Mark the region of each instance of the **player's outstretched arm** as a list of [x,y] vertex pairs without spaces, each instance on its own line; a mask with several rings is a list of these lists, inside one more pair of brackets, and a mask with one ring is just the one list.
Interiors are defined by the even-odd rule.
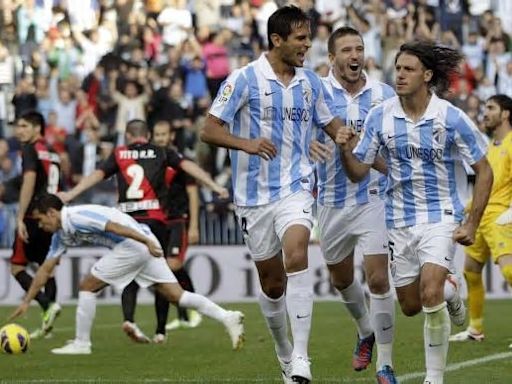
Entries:
[[70,190],[66,192],[60,192],[57,194],[61,200],[65,203],[67,203],[75,198],[88,189],[92,187],[104,179],[105,173],[101,170],[95,170],[94,172],[87,176],[81,179],[79,183],[75,187]]
[[470,245],[474,243],[475,233],[488,201],[493,182],[493,172],[485,156],[471,166],[475,172],[476,176],[472,202],[467,220],[453,232],[453,239],[463,245]]
[[163,251],[161,245],[150,238],[135,230],[129,227],[111,221],[107,221],[105,228],[105,231],[113,233],[125,238],[129,238],[139,242],[146,245],[149,251],[153,256],[158,257],[163,257]]
[[219,185],[211,178],[209,174],[196,164],[190,160],[184,159],[180,164],[181,169],[204,185],[211,189],[212,191],[216,193],[222,198],[229,198],[229,191],[225,188]]
[[38,293],[52,275],[54,270],[59,263],[60,257],[56,257],[52,258],[46,259],[44,263],[39,267],[33,279],[30,287],[22,302],[19,306],[10,316],[8,322],[24,314],[28,309],[31,301],[36,297]]
[[241,150],[247,153],[257,155],[267,160],[274,158],[277,154],[277,149],[270,139],[265,138],[247,139],[238,137],[231,134],[226,128],[224,121],[210,114],[206,118],[205,124],[200,133],[200,139],[204,142],[217,146],[233,149]]

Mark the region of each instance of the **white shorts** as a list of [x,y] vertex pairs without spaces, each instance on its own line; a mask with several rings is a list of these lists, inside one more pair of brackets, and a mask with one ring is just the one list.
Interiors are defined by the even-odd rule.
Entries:
[[411,284],[417,279],[420,274],[421,268],[427,262],[439,265],[454,273],[454,260],[456,244],[452,238],[453,231],[460,225],[456,223],[441,223],[427,224],[429,223],[412,226],[388,230],[391,275],[392,275],[395,287],[402,287]]
[[254,261],[262,261],[270,258],[276,255],[282,249],[281,240],[286,230],[293,225],[302,225],[311,230],[313,222],[313,216],[312,212],[314,199],[310,192],[306,191],[299,191],[280,200],[266,205],[254,207],[247,207],[239,206],[235,208],[235,212],[244,237],[245,242]]
[[[91,274],[97,278],[121,290],[134,279],[140,287],[148,287],[156,283],[176,283],[177,280],[163,257],[156,258],[151,255],[145,245],[133,240],[126,240],[118,245],[108,252],[93,265],[91,269]],[[153,236],[156,243],[156,237]]]
[[387,255],[388,251],[388,243],[384,212],[384,202],[380,200],[376,200],[366,204],[340,208],[318,205],[318,221],[320,233],[320,245],[326,264],[331,265],[338,264],[357,248],[358,254],[367,255]]

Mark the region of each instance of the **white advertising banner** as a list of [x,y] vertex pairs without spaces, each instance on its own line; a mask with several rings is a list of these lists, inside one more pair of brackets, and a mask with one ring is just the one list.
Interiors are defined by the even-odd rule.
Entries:
[[[259,290],[259,283],[256,271],[245,246],[194,246],[189,249],[186,261],[197,292],[205,295],[218,302],[244,302],[256,301]],[[78,296],[79,283],[82,277],[89,272],[91,266],[106,250],[101,248],[76,248],[70,250],[62,259],[56,274],[59,302],[64,303],[75,302]],[[329,282],[328,273],[323,261],[319,247],[311,244],[309,251],[310,259],[310,275],[313,281],[315,300],[334,300],[338,297]],[[0,304],[10,305],[19,303],[24,293],[10,273],[10,266],[9,262],[10,250],[0,250]],[[493,265],[484,269],[484,279],[488,298],[498,298],[511,297],[508,288],[497,267]],[[120,293],[116,289],[109,287],[99,295],[99,303],[119,303]],[[139,302],[148,303],[153,301],[151,293],[146,290],[141,290],[139,297]],[[456,258],[457,270],[461,273],[464,258],[460,248]],[[356,262],[356,275],[364,281],[360,262]]]

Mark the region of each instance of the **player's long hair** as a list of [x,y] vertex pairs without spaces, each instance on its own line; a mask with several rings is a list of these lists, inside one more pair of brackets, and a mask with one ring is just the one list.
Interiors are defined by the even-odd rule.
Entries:
[[428,85],[434,88],[435,92],[441,95],[449,88],[451,75],[458,72],[459,68],[459,64],[463,58],[462,53],[455,49],[446,46],[442,46],[430,41],[419,40],[402,44],[395,58],[395,65],[401,54],[406,53],[416,56],[421,62],[425,68],[433,71],[433,76]]
[[293,27],[299,27],[305,24],[309,24],[310,20],[306,13],[296,6],[291,5],[285,6],[275,11],[269,18],[267,24],[267,37],[269,50],[271,50],[274,46],[271,40],[271,35],[275,33],[285,40],[286,40],[291,33]]
[[512,98],[506,95],[502,94],[496,94],[487,99],[487,101],[491,101],[497,103],[500,108],[503,111],[507,111],[509,112],[509,116],[508,120],[510,125],[512,125]]

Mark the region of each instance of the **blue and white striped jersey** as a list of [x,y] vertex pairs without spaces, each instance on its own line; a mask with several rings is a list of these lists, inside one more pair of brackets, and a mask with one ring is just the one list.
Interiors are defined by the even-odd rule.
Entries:
[[363,134],[353,152],[363,163],[372,164],[378,151],[382,147],[381,153],[386,160],[388,169],[386,200],[386,223],[388,228],[396,228],[424,223],[449,222],[460,222],[463,218],[463,203],[460,193],[461,174],[464,174],[463,160],[472,165],[481,159],[485,154],[485,143],[477,128],[466,114],[447,101],[439,98],[433,94],[423,117],[415,124],[406,116],[398,97],[389,99],[370,111],[365,122]]
[[[316,136],[318,141],[325,144],[331,149],[332,157],[327,162],[317,162],[318,190],[318,202],[324,206],[331,206],[340,208],[368,203],[372,197],[382,198],[385,190],[386,176],[371,168],[369,175],[357,183],[352,183],[345,173],[341,160],[339,148],[329,136],[322,130],[318,130]],[[386,84],[371,80],[367,77],[366,85],[356,95],[352,96],[342,87],[331,71],[329,75],[322,79],[325,86],[333,98],[336,113],[346,125],[352,127],[360,134],[365,119],[370,109],[388,98],[395,96],[394,90]]]
[[48,253],[47,258],[51,258],[60,257],[70,246],[91,245],[106,247],[112,249],[117,245],[125,241],[136,241],[104,230],[108,221],[114,222],[129,227],[146,236],[150,236],[151,232],[148,226],[139,223],[128,215],[114,208],[105,207],[98,205],[76,205],[78,206],[63,207],[61,213],[62,229],[52,235],[52,242]]
[[273,160],[267,161],[256,155],[250,155],[242,151],[230,150],[235,204],[239,206],[257,206],[270,203],[302,189],[311,190],[313,178],[313,164],[309,156],[309,145],[313,132],[313,124],[323,127],[332,121],[334,114],[331,98],[324,88],[320,79],[313,71],[297,67],[295,75],[288,86],[284,86],[277,77],[266,57],[263,53],[259,59],[232,73],[223,84],[209,112],[228,124],[231,133],[235,136],[250,139],[269,138],[277,148],[278,154]]

